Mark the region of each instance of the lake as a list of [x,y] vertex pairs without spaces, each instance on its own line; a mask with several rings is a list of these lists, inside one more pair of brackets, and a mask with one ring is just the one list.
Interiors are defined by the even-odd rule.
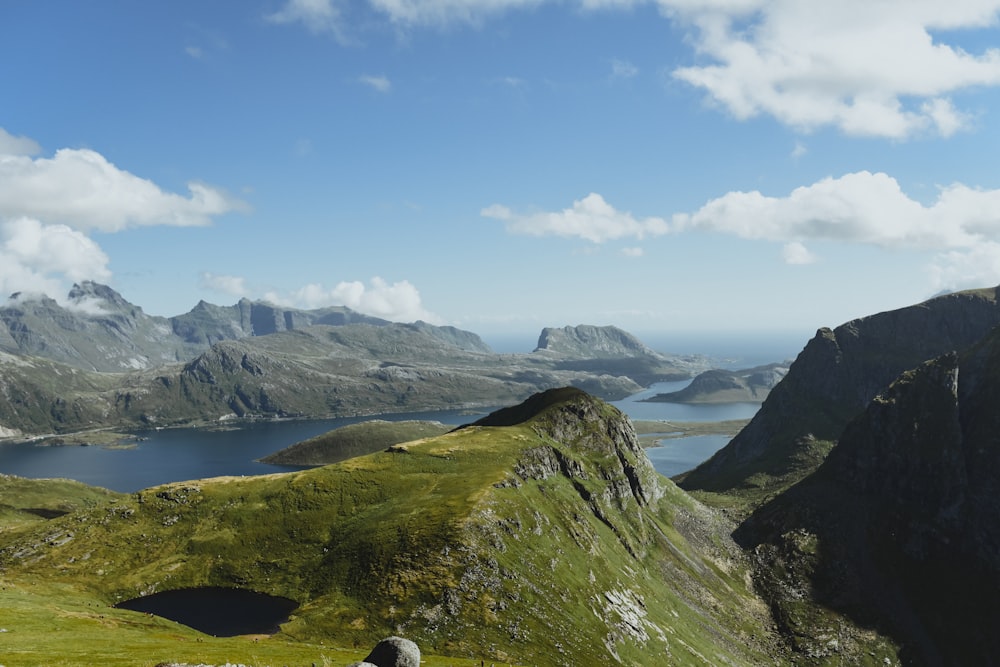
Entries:
[[[319,420],[298,420],[259,422],[227,430],[178,428],[144,432],[135,447],[126,449],[85,446],[40,447],[30,443],[0,444],[0,472],[31,478],[67,478],[121,492],[132,492],[164,483],[220,476],[256,475],[295,470],[299,468],[258,463],[256,459],[337,427],[370,419],[374,416]],[[690,405],[666,403],[641,403],[643,399],[658,393],[679,390],[691,381],[658,383],[643,392],[613,404],[635,420],[714,421],[751,418],[759,407],[757,403]],[[727,442],[725,436],[698,436],[664,441],[664,446],[647,450],[657,470],[669,477],[694,467]],[[490,411],[447,411],[382,415],[377,418],[389,420],[420,419],[458,425],[474,421]]]

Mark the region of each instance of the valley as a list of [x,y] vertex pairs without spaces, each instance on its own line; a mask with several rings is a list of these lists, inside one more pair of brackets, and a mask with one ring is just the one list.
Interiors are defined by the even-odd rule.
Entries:
[[[145,485],[120,494],[69,481],[0,477],[0,605],[18,612],[3,624],[4,665],[146,664],[239,660],[245,664],[348,664],[390,634],[416,640],[430,664],[779,664],[987,664],[1000,650],[993,632],[1000,608],[991,594],[998,582],[996,400],[1000,393],[1000,304],[993,288],[956,293],[818,331],[747,418],[735,413],[713,425],[676,418],[634,422],[623,409],[720,410],[720,404],[642,403],[656,388],[611,403],[579,386],[549,387],[474,416],[472,400],[453,413],[455,424],[369,422],[361,415],[307,447],[341,451],[323,465],[273,474],[229,475]],[[185,367],[204,387],[177,392],[197,410],[216,404],[211,393],[231,391],[228,376],[268,377],[280,369],[303,384],[323,375],[298,376],[304,359],[355,359],[316,342],[333,340],[369,355],[402,353],[399,329],[364,324],[296,330],[262,336],[253,356],[236,357],[237,341],[224,341]],[[216,639],[172,622],[112,606],[163,591],[219,587],[246,590],[292,600],[297,606],[274,634]],[[538,349],[551,380],[571,372],[583,384],[619,361],[639,378],[635,357],[620,357],[622,334],[578,326],[545,335],[552,348]],[[718,431],[722,447],[699,465],[670,479],[658,473],[644,445],[676,436],[707,437]],[[436,362],[476,359],[428,342],[404,370],[393,360],[379,387],[404,377],[421,393],[417,372],[428,375]],[[565,334],[578,341],[597,339],[602,358],[559,340]],[[664,371],[670,364],[629,343],[628,352]],[[265,419],[241,424],[243,429],[309,422]],[[61,368],[10,354],[21,367]],[[629,376],[605,376],[598,386],[613,387]],[[72,652],[46,640],[51,635],[72,643]],[[183,439],[193,428],[159,430]],[[286,335],[301,343],[291,356]],[[214,431],[239,438],[240,428]]]

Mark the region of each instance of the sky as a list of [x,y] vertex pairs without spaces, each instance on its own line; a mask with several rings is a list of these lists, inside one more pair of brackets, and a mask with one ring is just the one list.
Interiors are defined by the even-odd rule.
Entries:
[[227,306],[244,297],[300,308],[340,305],[387,319],[453,325],[493,339],[535,339],[543,326],[615,325],[642,337],[811,336],[818,328],[924,300],[940,292],[1000,284],[1000,0],[330,0],[0,0],[0,294],[46,295],[64,301],[72,283],[91,279],[111,286],[151,315],[186,313],[200,300]]

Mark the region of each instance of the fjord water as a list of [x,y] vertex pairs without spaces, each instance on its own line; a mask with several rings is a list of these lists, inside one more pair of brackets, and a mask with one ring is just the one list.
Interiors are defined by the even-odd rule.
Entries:
[[[94,446],[37,446],[31,443],[0,444],[0,472],[31,478],[67,478],[121,492],[131,492],[169,482],[224,476],[256,475],[296,470],[296,467],[265,464],[256,460],[298,442],[341,426],[375,418],[390,420],[418,419],[438,421],[455,426],[477,420],[493,410],[487,409],[480,412],[463,410],[371,416],[321,420],[296,420],[259,422],[228,429],[208,428],[177,428],[143,432],[133,448],[109,448]],[[657,384],[644,391],[613,404],[635,420],[716,421],[751,418],[759,407],[758,403],[692,405],[668,403],[643,403],[643,398],[684,388],[690,381]],[[698,436],[664,441],[664,446],[647,450],[657,470],[669,476],[691,469],[729,441],[725,436]]]

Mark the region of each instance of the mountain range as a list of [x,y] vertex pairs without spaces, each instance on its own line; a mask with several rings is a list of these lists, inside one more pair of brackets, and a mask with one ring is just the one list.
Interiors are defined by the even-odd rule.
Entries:
[[[164,652],[193,664],[213,655],[264,656],[255,663],[323,662],[325,642],[366,648],[389,633],[406,635],[449,664],[806,665],[985,665],[1000,662],[1000,439],[1000,287],[956,293],[818,331],[767,397],[756,417],[719,454],[674,482],[657,475],[638,443],[632,425],[617,409],[577,388],[548,389],[467,426],[326,466],[288,474],[181,482],[122,496],[60,482],[0,478],[0,605],[14,609],[4,641],[12,664],[134,664],[165,659]],[[279,633],[247,648],[107,605],[162,590],[207,586],[247,588],[293,599],[301,604]],[[219,365],[191,368],[218,385],[226,364],[253,374],[257,358],[218,354],[243,340],[215,344]],[[384,351],[397,343],[390,326],[365,329],[369,347]],[[344,327],[314,326],[259,338],[330,336]],[[75,646],[76,660],[51,641],[53,620],[65,646]],[[280,361],[278,342],[265,355]]]
[[0,436],[27,436],[105,428],[137,428],[210,423],[233,418],[327,417],[503,405],[550,387],[573,385],[604,398],[621,398],[656,380],[686,377],[708,365],[707,358],[670,357],[654,352],[630,334],[613,327],[582,326],[543,330],[536,350],[529,354],[495,354],[476,333],[424,323],[399,324],[365,316],[341,307],[304,311],[244,300],[226,308],[202,302],[185,314],[171,319],[148,315],[109,287],[87,281],[72,288],[65,306],[47,297],[13,296],[0,312],[0,390],[7,400],[0,404]]

